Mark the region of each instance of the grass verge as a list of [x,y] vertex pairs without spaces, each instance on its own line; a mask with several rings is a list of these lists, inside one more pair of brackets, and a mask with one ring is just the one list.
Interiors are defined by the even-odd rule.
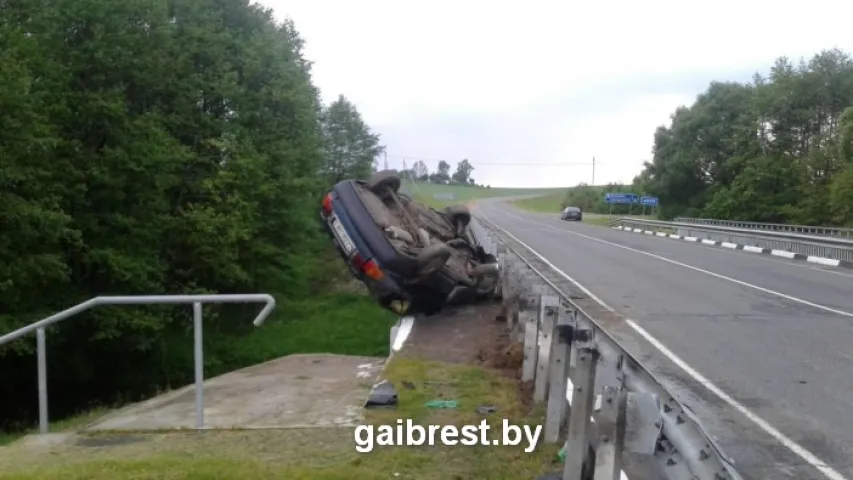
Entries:
[[[89,423],[109,412],[110,410],[106,408],[96,408],[81,414],[51,423],[49,427],[49,432],[62,432],[76,429]],[[26,435],[37,433],[38,429],[34,428],[29,430],[17,432],[0,432],[0,447],[8,445]]]
[[449,205],[464,204],[476,199],[528,195],[555,195],[561,197],[565,195],[566,188],[531,189],[527,188],[488,188],[477,186],[443,185],[418,182],[414,184],[407,183],[402,187],[417,200],[435,208],[441,208]]
[[[525,442],[516,446],[376,446],[369,454],[355,451],[354,429],[335,429],[228,431],[134,435],[80,436],[75,443],[49,447],[23,449],[13,446],[0,449],[0,478],[25,480],[154,479],[199,479],[366,480],[396,478],[435,480],[485,478],[499,480],[531,478],[559,468],[555,458],[558,446],[540,444],[531,454],[524,451]],[[501,420],[506,419],[514,425],[541,423],[541,411],[528,414],[515,380],[484,367],[452,364],[397,357],[388,364],[385,377],[398,389],[399,403],[397,410],[368,410],[366,421],[373,425],[396,425],[397,419],[411,419],[418,425],[451,425],[479,424],[484,417],[490,425],[489,439],[501,438]],[[457,400],[456,409],[430,409],[424,404],[434,399]],[[475,412],[479,405],[494,405],[496,413],[485,415]],[[51,449],[48,456],[43,448]]]
[[528,198],[513,201],[512,204],[520,209],[537,213],[560,213],[563,207],[562,203],[565,199],[565,192],[560,193],[555,193],[538,197]]

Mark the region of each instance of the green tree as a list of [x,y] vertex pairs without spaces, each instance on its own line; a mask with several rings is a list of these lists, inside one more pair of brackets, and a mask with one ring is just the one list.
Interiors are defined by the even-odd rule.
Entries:
[[465,185],[469,183],[471,173],[474,169],[467,159],[464,159],[457,164],[457,169],[450,179],[455,183]]
[[450,164],[443,160],[441,160],[438,165],[437,171],[429,176],[429,180],[433,183],[444,184],[449,183],[451,179],[450,173]]
[[664,216],[709,216],[733,219],[804,223],[834,223],[845,217],[827,207],[844,181],[834,181],[848,165],[853,127],[844,111],[853,105],[853,62],[847,53],[835,49],[820,52],[809,60],[795,64],[786,58],[777,59],[766,77],[756,74],[750,84],[713,82],[690,107],[681,107],[673,114],[671,125],[659,127],[655,134],[653,157],[634,182],[661,199],[661,211]]
[[[0,239],[0,334],[99,295],[271,292],[281,304],[308,297],[323,266],[321,231],[316,219],[318,200],[334,175],[365,175],[380,147],[352,104],[342,98],[324,111],[293,22],[276,23],[271,11],[254,4],[213,0],[179,0],[140,2],[133,0],[57,0],[53,2],[0,2]],[[51,416],[58,417],[96,401],[133,398],[167,386],[184,384],[193,371],[185,308],[99,308],[49,330],[51,386]],[[0,348],[0,428],[32,418],[34,402],[19,392],[34,392],[30,340]],[[209,374],[259,357],[233,351],[234,338],[246,332],[246,307],[236,307],[206,314],[206,368]]]
[[376,170],[376,159],[384,150],[384,146],[379,145],[379,135],[372,133],[369,127],[364,121],[355,106],[341,94],[322,114],[323,142],[323,148],[325,161],[323,172],[328,179],[329,184],[334,184],[346,178],[355,178],[366,179]]

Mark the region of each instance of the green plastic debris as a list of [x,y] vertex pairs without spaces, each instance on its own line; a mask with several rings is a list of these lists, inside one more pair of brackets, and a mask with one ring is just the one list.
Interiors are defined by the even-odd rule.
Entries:
[[425,405],[427,408],[440,409],[454,409],[458,407],[458,402],[454,400],[434,400],[426,403]]
[[558,458],[561,463],[565,463],[566,455],[566,449],[568,441],[566,441],[563,446],[559,451],[557,455]]

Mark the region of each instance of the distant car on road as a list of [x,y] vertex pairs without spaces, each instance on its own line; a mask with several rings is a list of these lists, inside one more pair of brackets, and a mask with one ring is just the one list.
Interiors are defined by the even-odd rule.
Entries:
[[571,220],[582,221],[582,210],[578,207],[568,206],[562,211],[561,216],[561,220]]
[[355,277],[364,283],[376,301],[383,307],[401,315],[431,315],[439,312],[446,306],[467,303],[493,295],[498,279],[498,260],[479,245],[468,227],[472,215],[464,205],[452,206],[440,211],[418,202],[400,192],[401,178],[394,169],[376,172],[368,181],[349,179],[337,183],[322,200],[321,217],[328,234]]

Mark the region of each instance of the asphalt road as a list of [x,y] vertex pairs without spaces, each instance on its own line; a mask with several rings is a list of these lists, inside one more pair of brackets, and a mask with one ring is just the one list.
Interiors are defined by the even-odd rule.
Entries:
[[[713,384],[711,390],[640,334],[624,339],[638,350],[644,363],[701,416],[707,429],[713,433],[745,479],[853,479],[853,274],[766,256],[620,231],[601,226],[561,221],[554,216],[525,213],[500,200],[479,201],[476,212],[517,237],[624,317],[629,318]],[[714,385],[735,401],[725,401],[712,392]]]

